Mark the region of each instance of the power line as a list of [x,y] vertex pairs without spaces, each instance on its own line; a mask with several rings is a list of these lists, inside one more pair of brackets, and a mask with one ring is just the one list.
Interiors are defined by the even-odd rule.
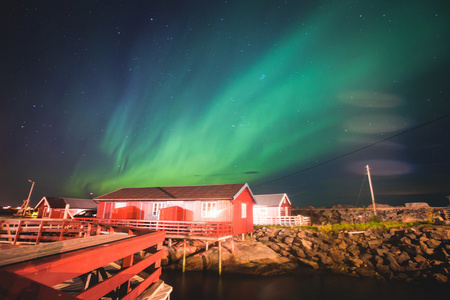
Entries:
[[450,112],[444,115],[426,122],[411,128],[378,141],[368,145],[346,153],[318,164],[306,168],[274,179],[258,184],[253,186],[259,186],[267,184],[273,182],[295,175],[315,168],[334,161],[350,155],[355,153],[366,149],[394,138],[430,124],[443,119],[450,116]]

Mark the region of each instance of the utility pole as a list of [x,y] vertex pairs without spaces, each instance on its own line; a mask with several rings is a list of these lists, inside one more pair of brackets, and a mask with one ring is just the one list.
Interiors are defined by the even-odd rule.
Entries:
[[34,187],[35,182],[34,182],[30,180],[27,181],[32,182],[32,185],[27,200],[24,200],[24,202],[22,206],[23,211],[21,213],[22,216],[25,216],[28,208],[32,192],[32,191]]
[[371,194],[373,206],[374,213],[375,217],[377,215],[376,210],[376,206],[375,202],[373,189],[371,179],[369,167],[367,164],[366,167],[368,178]]

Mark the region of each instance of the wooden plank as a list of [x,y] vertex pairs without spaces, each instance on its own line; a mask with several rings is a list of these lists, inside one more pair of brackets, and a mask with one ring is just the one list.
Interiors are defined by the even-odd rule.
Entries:
[[127,235],[101,235],[99,236],[94,236],[76,239],[71,239],[59,242],[55,242],[47,244],[41,244],[32,246],[9,249],[0,251],[0,266],[8,265],[53,255],[95,246],[132,237]]
[[157,291],[153,296],[146,298],[142,299],[145,300],[163,300],[170,299],[170,295],[173,289],[173,287],[164,283],[162,288]]
[[[99,299],[101,296],[106,294],[116,288],[123,283],[129,280],[137,274],[157,261],[161,259],[163,253],[161,251],[154,254],[138,263],[134,265],[124,269],[114,276],[109,278],[89,289],[79,294],[77,297],[81,299]],[[154,270],[157,274],[159,270],[160,275],[160,269]]]
[[50,287],[11,272],[7,272],[3,270],[0,270],[0,278],[3,278],[0,281],[0,299],[25,299],[29,300],[46,299],[75,300],[79,299],[74,296],[54,289]]
[[[18,274],[47,285],[52,286],[81,275],[124,257],[132,253],[136,253],[157,243],[164,240],[164,232],[155,232],[145,235],[132,237],[97,246],[78,250],[33,260],[32,261],[20,263],[3,267],[5,270],[12,271]],[[79,241],[84,239],[76,239],[71,241]]]
[[136,300],[142,300],[146,299],[151,298],[162,288],[164,287],[164,281],[160,280],[153,284],[137,297]]

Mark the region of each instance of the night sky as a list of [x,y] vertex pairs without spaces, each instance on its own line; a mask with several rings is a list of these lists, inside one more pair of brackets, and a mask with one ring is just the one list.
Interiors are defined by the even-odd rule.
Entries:
[[0,205],[21,205],[28,195],[32,181],[36,182],[30,205],[34,206],[44,196],[83,198],[95,197],[124,187],[162,186],[233,183],[248,182],[254,194],[286,192],[295,206],[370,205],[371,201],[365,166],[370,166],[376,202],[393,205],[422,201],[441,206],[449,204],[450,181],[450,9],[447,0],[437,1],[198,1],[10,1],[0,3],[0,169]]

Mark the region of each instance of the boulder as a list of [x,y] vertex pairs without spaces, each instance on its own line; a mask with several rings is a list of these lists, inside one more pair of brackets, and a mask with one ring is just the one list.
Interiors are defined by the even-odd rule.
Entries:
[[316,270],[320,269],[319,268],[319,267],[318,263],[312,260],[311,260],[304,258],[299,258],[299,261],[305,265],[309,266]]

